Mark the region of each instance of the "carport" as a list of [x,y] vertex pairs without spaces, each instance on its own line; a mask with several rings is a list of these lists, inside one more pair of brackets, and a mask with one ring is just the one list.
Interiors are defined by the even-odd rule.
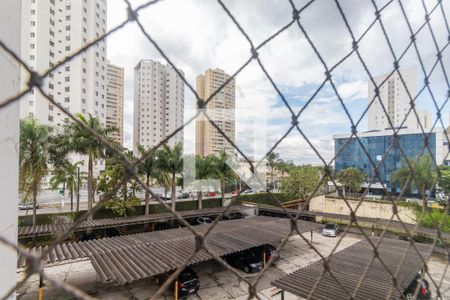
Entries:
[[[402,258],[410,242],[384,238],[377,251],[380,258],[391,272],[396,275],[397,284],[401,292],[394,287],[392,277],[376,257],[365,275],[364,272],[374,254],[374,250],[367,240],[361,241],[334,254],[329,262],[329,269],[336,279],[331,276],[329,272],[325,272],[324,264],[321,260],[278,279],[272,282],[272,285],[282,290],[304,298],[313,299],[348,299],[356,291],[353,299],[400,299],[403,291],[411,282],[423,265],[414,247],[410,248],[402,264]],[[421,244],[414,244],[426,261],[432,245]],[[371,238],[372,242],[376,244],[378,238]],[[316,284],[314,294],[310,294]],[[360,281],[360,287],[355,290]]]
[[[136,234],[88,241],[59,244],[49,252],[45,260],[47,265],[82,259],[89,259],[102,282],[106,283],[121,284],[129,283],[174,270],[183,263],[186,258],[195,251],[195,237],[187,228],[174,229]],[[207,237],[206,242],[209,250],[215,255],[221,256],[245,250],[267,244],[276,244],[288,234],[291,225],[290,220],[270,217],[257,216],[250,218],[218,222]],[[303,233],[321,228],[321,224],[298,220],[297,225],[298,230]],[[212,259],[211,255],[201,249],[188,264],[190,265]],[[194,226],[197,233],[203,233],[207,231],[211,224]],[[18,267],[26,267],[26,257],[20,253],[18,260]],[[29,248],[29,252],[39,254],[46,250],[47,246],[43,247]]]

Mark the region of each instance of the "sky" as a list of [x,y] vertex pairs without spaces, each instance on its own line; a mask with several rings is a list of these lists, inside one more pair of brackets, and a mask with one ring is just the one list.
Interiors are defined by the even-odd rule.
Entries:
[[[266,71],[279,89],[285,100],[295,113],[302,110],[299,120],[299,127],[312,145],[296,130],[292,130],[274,149],[284,160],[291,160],[298,164],[320,164],[322,158],[328,163],[334,154],[333,134],[350,133],[351,123],[344,108],[355,122],[361,117],[368,103],[368,74],[355,52],[332,69],[331,78],[340,100],[329,81],[315,94],[325,78],[325,68],[307,39],[311,40],[328,68],[333,67],[352,51],[351,36],[334,0],[315,1],[302,11],[299,22],[307,33],[307,37],[295,23],[258,50],[258,55]],[[139,13],[139,18],[146,30],[176,67],[183,70],[187,81],[195,88],[195,77],[209,68],[219,68],[230,74],[236,72],[251,56],[250,45],[218,1],[208,0],[165,0],[149,6]],[[245,153],[257,159],[283,137],[291,125],[291,113],[255,59],[236,76],[236,143]],[[135,23],[129,23],[122,29],[110,36],[107,41],[108,57],[112,63],[125,68],[124,137],[126,147],[132,148],[133,114],[133,86],[134,68],[141,58],[167,62],[143,34]],[[288,0],[222,0],[256,46],[292,21],[292,6]],[[358,49],[365,64],[372,76],[379,76],[392,71],[394,58],[381,26],[377,21],[358,43]],[[411,34],[398,1],[393,1],[381,12],[381,20],[395,55],[399,58],[410,42]],[[376,18],[373,3],[367,0],[340,0],[340,4],[354,36],[358,39]],[[424,26],[416,38],[417,47],[426,72],[430,72],[437,59],[437,51],[428,26]],[[445,102],[448,88],[442,68],[438,63],[429,79],[431,91],[439,107]],[[420,0],[401,1],[413,33],[425,22],[425,9]],[[439,5],[431,15],[430,24],[435,35],[437,46],[441,49],[448,41],[450,34]],[[424,75],[416,49],[412,45],[399,61],[400,68],[417,68],[417,92],[423,87]],[[112,28],[126,19],[126,7],[122,0],[108,1],[108,29]],[[428,91],[424,90],[416,101],[417,110],[429,110],[435,116],[436,108]],[[195,95],[186,85],[185,90],[185,121],[195,113]],[[185,152],[192,153],[195,145],[195,128],[193,124],[185,128]],[[444,69],[450,67],[450,49],[443,52]],[[364,115],[357,128],[359,132],[367,130],[367,119]],[[449,110],[446,105],[442,111],[444,126],[448,126]],[[308,1],[292,1],[298,9],[304,6]],[[435,5],[437,1],[425,1],[429,12]],[[130,2],[134,8],[146,2],[137,0]],[[450,5],[444,0],[443,11],[450,11]],[[388,1],[376,1],[378,8],[383,7]]]

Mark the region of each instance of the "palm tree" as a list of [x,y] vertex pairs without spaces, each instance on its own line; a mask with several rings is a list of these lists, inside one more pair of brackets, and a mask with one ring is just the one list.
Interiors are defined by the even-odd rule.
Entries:
[[[211,177],[214,173],[212,161],[212,156],[203,157],[199,155],[197,155],[195,160],[196,166],[196,178],[201,179],[206,179]],[[197,207],[198,209],[202,209],[202,199],[203,193],[199,186],[199,188],[197,191],[197,199],[198,203]]]
[[[92,210],[94,191],[93,164],[98,160],[105,157],[105,145],[75,121],[66,125],[64,133],[61,140],[62,140],[61,147],[64,147],[65,151],[88,156],[88,169],[87,178],[88,200],[88,210]],[[102,127],[98,118],[96,118],[89,114],[88,118],[81,114],[76,114],[76,117],[87,127],[93,130],[106,138],[109,133],[115,131],[115,129]],[[92,219],[92,215],[89,215],[88,219]]]
[[430,155],[425,155],[420,157],[416,164],[413,165],[414,159],[408,159],[412,165],[412,170],[413,174],[411,174],[411,171],[407,164],[405,160],[402,161],[402,167],[401,167],[393,172],[390,177],[390,180],[393,185],[400,185],[401,189],[406,184],[407,191],[410,191],[412,189],[417,189],[420,198],[426,198],[426,190],[432,189],[435,181],[435,173],[433,167],[434,163]]
[[174,211],[176,208],[175,204],[176,202],[176,175],[182,172],[183,166],[183,160],[182,155],[183,149],[181,143],[178,143],[172,148],[165,144],[160,152],[159,162],[158,164],[160,169],[170,174],[171,178],[171,207]]
[[221,196],[221,204],[223,207],[225,200],[225,195],[226,179],[236,178],[236,174],[232,170],[228,164],[227,165],[228,156],[225,151],[221,151],[217,156],[211,156],[210,162],[212,169],[211,173],[220,180]]
[[277,164],[279,161],[279,154],[274,152],[270,152],[268,156],[267,154],[267,164],[269,165],[271,177],[271,188],[269,189],[274,189],[274,171],[277,166]]
[[[21,192],[25,193],[24,199],[27,200],[30,194],[32,194],[33,206],[33,217],[32,221],[34,227],[36,224],[36,215],[37,195],[43,180],[48,173],[49,139],[52,129],[48,126],[40,124],[34,119],[25,119],[20,122],[20,147],[19,162],[20,166],[19,177],[19,188]],[[33,238],[33,245],[34,243],[34,236]]]
[[84,163],[81,161],[74,163],[69,162],[71,161],[66,160],[63,164],[55,168],[53,177],[51,178],[50,183],[53,189],[57,189],[60,184],[63,184],[65,188],[69,190],[70,201],[71,205],[71,211],[73,211],[73,198],[74,192],[78,187],[78,167]]
[[[138,170],[140,174],[145,176],[146,180],[146,185],[147,187],[145,191],[145,215],[149,215],[149,199],[150,197],[148,189],[150,185],[150,179],[155,177],[157,172],[158,162],[158,158],[155,151],[150,152],[138,167]],[[142,157],[146,152],[145,149],[142,145],[138,145],[138,151]]]

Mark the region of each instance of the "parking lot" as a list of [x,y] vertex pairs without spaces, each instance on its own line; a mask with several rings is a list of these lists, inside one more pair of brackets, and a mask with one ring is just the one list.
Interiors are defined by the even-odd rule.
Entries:
[[[100,299],[147,299],[154,295],[158,288],[153,280],[144,280],[123,286],[109,286],[99,283],[97,276],[89,260],[45,268],[46,273],[53,278],[61,280],[79,287],[91,295]],[[192,267],[200,278],[200,288],[198,292],[187,297],[187,299],[248,299],[248,287],[246,283],[241,281],[233,273],[214,261],[208,261]],[[318,260],[320,258],[298,235],[290,238],[281,253],[281,257],[264,275],[257,286],[257,290],[261,299],[281,299],[280,295],[274,295],[278,291],[269,283],[273,280]],[[315,232],[313,238],[314,246],[323,254],[328,255],[338,239],[322,236],[319,232]],[[36,299],[38,290],[39,278],[34,276],[18,291],[24,299]],[[44,289],[44,299],[71,299],[67,295],[48,284]],[[440,275],[444,272],[445,263],[444,259],[432,258],[430,265],[430,273],[434,275]],[[353,234],[348,234],[338,247],[338,251],[350,246],[360,240],[360,236]],[[449,298],[450,276],[446,274],[443,284],[444,299]],[[173,290],[167,290],[165,294],[161,299],[171,299],[173,295]],[[285,293],[285,299],[299,299],[298,297]],[[24,276],[23,272],[18,274],[19,280]],[[436,294],[432,287],[434,297]],[[305,235],[309,238],[309,234]],[[252,279],[250,274],[250,282]]]

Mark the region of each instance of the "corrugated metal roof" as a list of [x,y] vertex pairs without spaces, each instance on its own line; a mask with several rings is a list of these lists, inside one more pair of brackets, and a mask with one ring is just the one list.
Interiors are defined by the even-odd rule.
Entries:
[[[73,231],[79,231],[89,229],[98,229],[102,228],[122,226],[142,224],[164,220],[171,220],[175,219],[172,213],[168,212],[164,213],[127,217],[109,218],[89,220],[84,221]],[[64,232],[70,227],[70,224],[42,224],[34,226],[20,226],[18,229],[18,237],[23,238],[30,237],[34,235],[43,235],[56,234]],[[184,218],[213,215],[218,215],[223,211],[223,207],[218,207],[214,208],[209,208],[198,210],[181,211],[177,212]],[[229,207],[229,212],[242,211],[250,207],[240,205]]]
[[[329,273],[325,272],[311,299],[349,299],[349,295],[345,292],[353,293],[366,268],[375,253],[367,240],[363,240],[334,254],[329,263],[330,271],[345,288],[344,290]],[[393,287],[393,279],[378,259],[375,259],[364,278],[354,299],[385,299],[390,289],[393,288],[391,298],[400,299],[401,295],[397,289]],[[274,286],[306,299],[320,275],[325,268],[321,260],[272,282]],[[395,274],[409,242],[384,238],[378,249],[379,256],[392,273]],[[396,278],[399,286],[402,291],[408,286],[421,267],[422,263],[416,251],[411,247]],[[432,245],[416,244],[421,254],[426,258]],[[372,238],[375,245],[377,238]]]
[[[176,269],[195,249],[195,241],[194,236],[186,227],[161,231],[143,233],[81,242],[58,244],[47,256],[46,263],[50,264],[88,257],[102,281],[123,284],[142,279]],[[244,250],[265,244],[275,244],[287,235],[290,228],[290,220],[270,217],[257,216],[239,220],[221,221],[216,225],[206,239],[208,247],[212,253],[220,256]],[[321,224],[298,220],[297,226],[300,232],[305,232],[321,228]],[[193,264],[211,259],[211,256],[203,250],[198,252],[189,264]],[[194,227],[198,233],[205,233],[211,225],[205,224]],[[25,255],[21,254],[18,259],[18,267],[26,267]],[[47,247],[30,248],[28,251],[42,253]]]

